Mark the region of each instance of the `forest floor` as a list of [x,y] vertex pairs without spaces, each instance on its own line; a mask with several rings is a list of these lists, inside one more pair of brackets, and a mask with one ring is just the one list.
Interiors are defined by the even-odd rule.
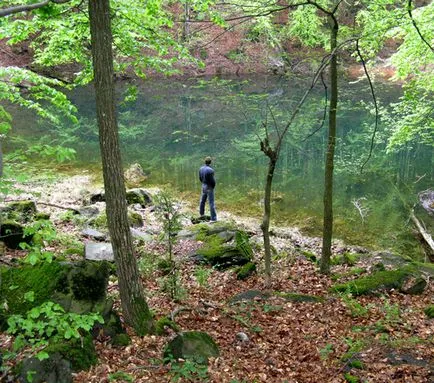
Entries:
[[[164,335],[135,336],[131,328],[125,327],[133,342],[126,347],[112,346],[109,339],[99,338],[94,341],[98,356],[98,364],[85,371],[74,374],[74,383],[97,382],[213,382],[217,383],[290,382],[306,383],[311,382],[434,382],[434,334],[433,320],[425,316],[424,309],[433,302],[434,288],[431,281],[422,295],[405,295],[397,291],[359,297],[328,292],[333,283],[349,281],[355,267],[369,269],[373,266],[371,257],[360,258],[355,265],[334,265],[330,276],[320,275],[317,265],[300,253],[289,239],[276,245],[280,251],[273,261],[272,286],[266,290],[263,276],[261,251],[255,254],[258,272],[244,281],[238,280],[233,270],[221,271],[194,264],[188,257],[201,243],[193,240],[179,240],[174,249],[180,272],[179,300],[175,302],[162,288],[162,273],[157,266],[158,261],[166,256],[166,246],[156,238],[139,249],[142,258],[138,259],[149,306],[158,318],[171,315],[182,331],[195,330],[205,331],[214,338],[220,349],[219,357],[211,358],[206,369],[194,364],[163,363],[163,348],[176,334],[169,328]],[[324,299],[320,302],[292,302],[274,293],[270,298],[230,303],[232,296],[250,290],[286,293],[310,294]],[[39,192],[41,200],[59,202],[57,194],[68,195],[70,204],[80,193],[76,181],[64,180],[62,184],[54,184],[49,191],[42,185],[27,186]],[[239,225],[260,233],[259,220],[246,217],[235,217],[229,213],[219,211],[220,220],[235,220]],[[115,308],[119,310],[120,306],[117,282],[113,280],[109,287],[109,295],[115,299]],[[77,229],[68,224],[56,222],[58,233],[73,233]],[[11,347],[12,338],[4,333],[0,336],[1,347]],[[22,257],[24,252],[8,250],[2,259]],[[157,219],[148,212],[145,225],[158,225]],[[241,331],[248,337],[240,336]]]

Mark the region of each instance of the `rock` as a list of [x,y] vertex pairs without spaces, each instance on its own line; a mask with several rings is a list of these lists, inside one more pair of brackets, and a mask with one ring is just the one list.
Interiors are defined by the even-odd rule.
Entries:
[[1,224],[0,231],[0,238],[8,248],[13,249],[18,249],[22,248],[18,245],[23,242],[27,244],[31,244],[33,236],[28,236],[24,235],[24,226],[14,221],[6,220]]
[[94,229],[90,228],[85,228],[87,229],[82,230],[81,234],[86,237],[89,237],[95,239],[95,240],[104,241],[107,237],[105,234],[98,231]]
[[129,226],[133,228],[135,228],[142,227],[144,222],[142,216],[137,212],[128,210],[128,218]]
[[114,259],[114,255],[111,243],[104,242],[106,243],[87,242],[85,246],[85,259],[90,260],[94,260],[101,261],[103,260],[112,262]]
[[199,224],[205,222],[209,222],[211,219],[212,218],[208,215],[205,215],[197,217],[192,217],[191,219],[191,223],[194,224]]
[[100,211],[98,207],[94,206],[83,206],[85,207],[81,207],[79,210],[80,215],[82,215],[88,218],[94,218],[100,214]]
[[93,204],[99,202],[105,202],[105,195],[104,191],[101,191],[91,194],[90,199],[90,203]]
[[244,343],[248,343],[250,340],[248,336],[243,332],[238,332],[236,335],[236,339],[241,342]]
[[136,163],[134,163],[125,171],[124,176],[126,183],[130,185],[131,186],[138,186],[142,184],[146,181],[147,177],[144,172],[143,169],[140,164]]
[[153,241],[153,237],[151,234],[142,232],[134,228],[131,228],[131,234],[134,239],[144,242],[149,242]]
[[418,194],[419,200],[421,205],[430,215],[434,215],[434,190],[429,189],[427,190],[422,192]]
[[64,359],[61,354],[55,353],[48,358],[42,361],[34,357],[26,359],[23,362],[20,369],[18,381],[21,383],[27,383],[29,373],[32,377],[32,383],[68,383],[73,382],[71,366],[70,362]]
[[427,281],[424,278],[420,277],[414,277],[412,276],[407,279],[403,284],[399,290],[405,294],[414,295],[419,295],[423,293],[427,285]]
[[232,304],[244,301],[259,300],[266,300],[270,297],[270,293],[265,293],[258,290],[249,290],[244,292],[236,294],[236,295],[232,297],[229,301],[230,304]]
[[165,348],[164,353],[164,358],[187,359],[191,359],[199,363],[207,363],[209,357],[217,357],[219,354],[219,348],[211,336],[204,332],[192,331],[188,332],[179,333]]
[[8,218],[12,220],[17,220],[20,222],[28,222],[32,220],[37,211],[35,202],[30,200],[25,200],[23,201],[17,201],[11,202],[7,204],[3,211],[7,213]]
[[[419,271],[414,266],[404,266],[396,270],[391,270],[379,271],[367,276],[356,279],[350,282],[333,286],[330,290],[337,292],[344,292],[349,291],[354,295],[362,295],[375,293],[380,290],[389,290],[396,289],[404,293],[414,294],[422,292],[426,285],[421,280]],[[411,282],[412,278],[415,282]]]
[[236,275],[238,280],[242,280],[246,279],[250,276],[256,272],[256,266],[253,262],[249,262],[244,265],[240,267],[236,270]]
[[152,199],[150,194],[144,190],[139,188],[134,188],[136,189],[131,189],[126,191],[126,197],[128,205],[140,204],[141,205],[143,209],[144,208],[153,204]]

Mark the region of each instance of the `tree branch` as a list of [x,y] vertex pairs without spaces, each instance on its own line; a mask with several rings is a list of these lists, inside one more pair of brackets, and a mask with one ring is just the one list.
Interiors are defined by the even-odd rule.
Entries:
[[374,143],[375,137],[378,127],[378,119],[379,115],[378,106],[374,89],[370,76],[367,69],[365,61],[361,53],[359,45],[359,40],[356,40],[356,50],[357,54],[361,61],[364,71],[365,74],[368,81],[372,96],[374,104],[375,110],[375,125],[373,133],[371,139],[371,143],[369,153],[367,158],[363,164],[362,165],[360,171],[362,173],[364,167],[370,159],[372,154]]
[[412,23],[423,42],[429,47],[432,52],[434,52],[434,49],[430,44],[424,37],[421,32],[416,22],[413,17],[412,12],[412,0],[408,0],[408,4],[407,8],[409,16],[412,22]]
[[41,8],[47,5],[51,2],[57,4],[62,4],[68,2],[72,0],[45,0],[38,3],[24,5],[16,6],[11,7],[3,9],[0,10],[0,17],[3,17],[18,13],[24,12],[28,12],[33,10]]

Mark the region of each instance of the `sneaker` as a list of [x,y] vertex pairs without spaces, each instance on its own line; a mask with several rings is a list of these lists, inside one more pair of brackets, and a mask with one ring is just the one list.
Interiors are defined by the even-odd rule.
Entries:
[[218,221],[216,220],[211,220],[208,222],[212,223],[216,223]]

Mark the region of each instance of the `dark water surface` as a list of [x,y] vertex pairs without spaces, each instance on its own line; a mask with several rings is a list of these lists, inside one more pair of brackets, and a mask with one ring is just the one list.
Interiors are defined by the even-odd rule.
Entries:
[[[223,84],[214,80],[207,84],[199,80],[150,80],[138,85],[137,100],[127,102],[123,100],[127,88],[125,84],[119,86],[119,125],[125,166],[138,161],[149,175],[149,182],[153,184],[167,184],[175,193],[184,192],[192,198],[199,198],[197,171],[205,156],[212,156],[217,179],[216,200],[217,208],[229,208],[244,215],[260,215],[267,160],[260,150],[257,134],[261,134],[262,122],[267,121],[271,135],[276,130],[275,123],[281,131],[308,85],[308,81],[271,77],[226,80]],[[335,235],[359,245],[391,247],[409,255],[420,255],[421,251],[413,237],[403,201],[411,206],[417,201],[417,193],[433,186],[433,149],[414,142],[396,152],[386,152],[385,142],[390,133],[381,123],[376,136],[374,150],[370,160],[361,174],[361,165],[367,160],[374,124],[374,116],[365,106],[372,108],[372,100],[366,81],[356,83],[342,82],[340,88],[335,176]],[[298,225],[307,233],[319,235],[321,227],[324,162],[327,132],[327,119],[321,129],[324,107],[324,88],[317,86],[289,130],[284,143],[275,176],[272,212],[275,222],[287,225]],[[81,117],[80,127],[74,131],[63,128],[62,136],[76,148],[78,160],[88,166],[99,162],[98,136],[95,126],[94,90],[90,87],[76,90],[71,96],[79,109]],[[397,101],[400,95],[400,87],[385,84],[376,84],[378,98],[383,106]],[[51,134],[43,127],[36,127],[17,121],[14,134]]]

